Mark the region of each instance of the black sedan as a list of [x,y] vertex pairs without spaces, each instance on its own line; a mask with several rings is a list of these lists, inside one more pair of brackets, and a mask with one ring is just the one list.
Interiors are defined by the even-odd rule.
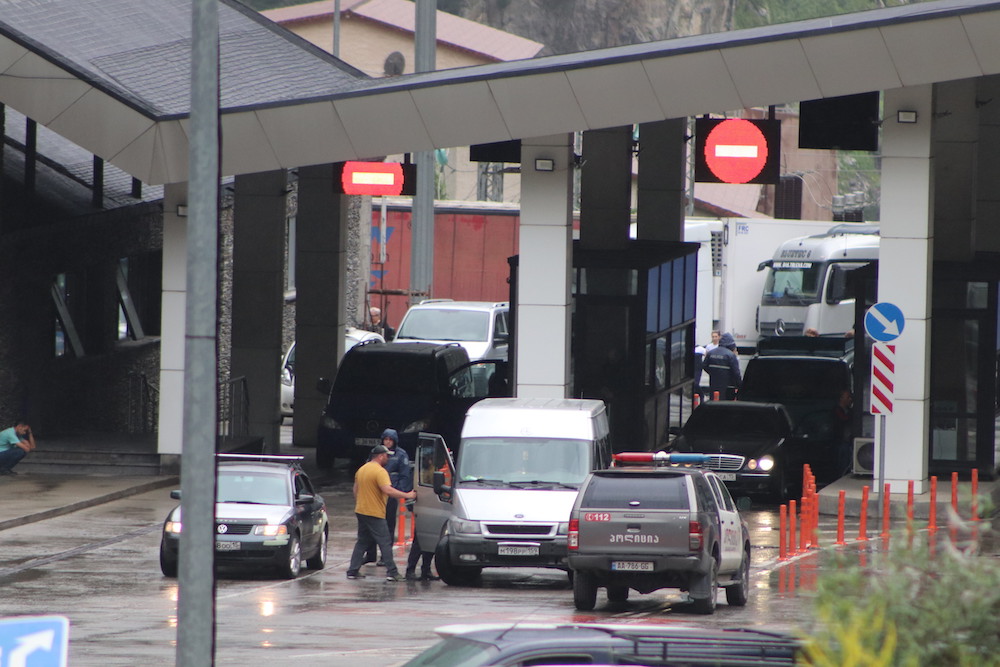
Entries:
[[800,495],[804,464],[808,463],[819,478],[835,463],[837,452],[833,451],[829,443],[795,435],[790,415],[782,404],[742,401],[711,401],[702,404],[695,409],[671,445],[673,451],[703,453],[711,456],[708,467],[716,472],[735,496],[763,496],[781,499],[791,498]]
[[[218,464],[215,515],[215,561],[217,565],[255,568],[276,568],[286,579],[299,576],[303,561],[309,568],[322,569],[326,564],[329,527],[325,501],[314,490],[310,481],[298,464],[299,457],[239,455],[219,455],[224,460]],[[170,513],[164,523],[159,553],[161,570],[165,576],[176,577],[178,570],[178,555],[182,525],[181,508],[178,504]],[[180,499],[180,490],[171,491],[171,498]]]

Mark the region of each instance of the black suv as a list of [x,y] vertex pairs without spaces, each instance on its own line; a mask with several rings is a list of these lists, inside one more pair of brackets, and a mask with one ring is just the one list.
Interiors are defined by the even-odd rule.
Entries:
[[737,400],[761,403],[779,403],[785,407],[792,419],[793,437],[807,441],[802,446],[810,451],[808,459],[820,484],[833,481],[845,473],[850,462],[851,436],[860,430],[859,420],[852,408],[840,409],[841,396],[846,392],[853,394],[854,340],[840,337],[769,337],[758,341],[758,352],[748,361]]
[[439,433],[450,447],[457,447],[466,411],[470,405],[489,395],[489,378],[495,373],[506,374],[506,369],[497,368],[506,362],[491,360],[470,362],[467,351],[458,343],[446,344],[417,343],[397,344],[372,342],[356,345],[344,355],[331,388],[328,381],[320,380],[321,390],[329,386],[329,398],[318,425],[316,461],[319,468],[331,468],[335,457],[351,459],[354,466],[365,461],[372,447],[380,443],[384,428],[395,428],[399,434],[399,443],[411,456],[415,453],[419,432],[424,431]]

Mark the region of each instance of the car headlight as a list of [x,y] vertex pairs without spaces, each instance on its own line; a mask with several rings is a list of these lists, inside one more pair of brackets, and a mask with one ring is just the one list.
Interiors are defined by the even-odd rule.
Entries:
[[456,518],[453,517],[450,521],[451,532],[465,534],[481,534],[481,528],[479,522]]
[[179,521],[166,521],[164,528],[165,533],[177,534],[181,533],[182,527],[182,523]]
[[404,433],[418,433],[422,431],[427,431],[430,424],[430,419],[421,419],[423,420],[418,420],[411,423],[401,430]]
[[323,428],[330,430],[343,430],[343,426],[342,426],[335,420],[331,417],[324,413],[321,418],[321,424]]
[[562,522],[558,524],[557,535],[567,535],[569,531],[569,522]]
[[264,525],[256,525],[254,528],[254,534],[260,536],[267,536],[271,537],[279,535],[286,535],[288,531],[286,526],[284,524],[278,525],[266,524]]
[[293,384],[292,376],[289,368],[287,367],[282,369],[281,382],[282,384],[288,386],[292,386]]
[[773,457],[769,455],[765,455],[758,459],[750,459],[747,463],[747,467],[751,470],[759,470],[764,472],[768,472],[774,468],[775,463]]

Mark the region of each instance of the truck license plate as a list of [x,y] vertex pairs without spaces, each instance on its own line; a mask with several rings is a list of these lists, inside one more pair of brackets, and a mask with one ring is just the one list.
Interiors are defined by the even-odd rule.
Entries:
[[633,561],[613,561],[610,568],[614,571],[653,571],[653,562]]
[[717,475],[722,481],[736,481],[736,474],[731,472],[718,472]]
[[215,546],[215,551],[236,551],[241,549],[241,543],[232,541],[216,541]]
[[498,555],[503,556],[535,556],[539,555],[539,546],[524,546],[498,545]]

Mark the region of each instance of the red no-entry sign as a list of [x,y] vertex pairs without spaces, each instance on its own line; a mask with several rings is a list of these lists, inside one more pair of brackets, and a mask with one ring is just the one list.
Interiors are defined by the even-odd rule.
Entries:
[[748,183],[775,183],[779,177],[780,122],[769,120],[723,119],[696,119],[696,181],[739,184]]
[[335,192],[353,195],[413,195],[415,191],[416,170],[415,165],[390,162],[362,162],[353,161],[344,163],[339,182],[334,183]]

